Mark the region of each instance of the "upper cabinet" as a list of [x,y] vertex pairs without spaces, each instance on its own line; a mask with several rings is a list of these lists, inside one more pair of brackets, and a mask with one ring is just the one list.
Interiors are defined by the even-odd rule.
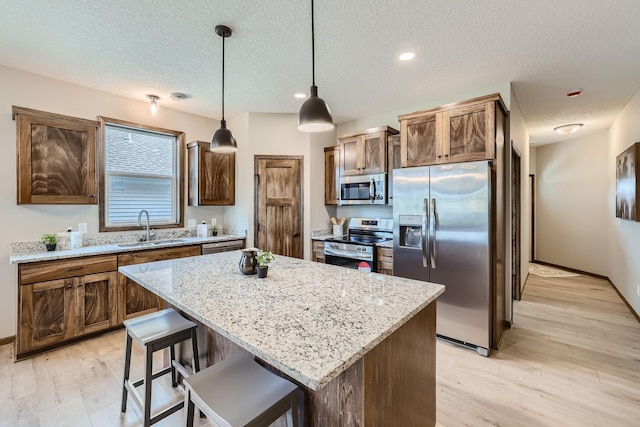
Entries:
[[339,144],[341,152],[341,160],[340,164],[342,176],[348,176],[377,173],[385,173],[387,170],[387,139],[389,135],[393,135],[399,133],[395,129],[385,126],[368,129],[363,131],[345,135],[339,137]]
[[325,177],[324,189],[325,195],[325,205],[338,205],[339,199],[339,173],[340,151],[340,146],[324,147],[325,171],[324,175]]
[[99,122],[14,106],[12,111],[17,130],[17,204],[97,204],[98,185],[96,156]]
[[196,141],[188,144],[188,163],[189,171],[188,202],[189,206],[223,205],[235,205],[235,153],[226,154],[211,152],[209,142]]
[[397,118],[401,123],[401,167],[409,167],[436,164],[491,159],[495,157],[496,130],[496,108],[500,116],[506,115],[506,109],[499,94],[491,95],[462,102],[400,116]]

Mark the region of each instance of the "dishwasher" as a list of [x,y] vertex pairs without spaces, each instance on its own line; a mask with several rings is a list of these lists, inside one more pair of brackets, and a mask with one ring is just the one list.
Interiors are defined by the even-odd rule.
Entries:
[[203,244],[202,247],[202,255],[217,253],[236,250],[242,249],[244,246],[244,240],[232,240],[230,241],[225,241]]

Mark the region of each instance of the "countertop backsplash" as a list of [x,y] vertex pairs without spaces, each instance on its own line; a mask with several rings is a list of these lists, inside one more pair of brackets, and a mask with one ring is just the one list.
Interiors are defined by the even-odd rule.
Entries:
[[[132,231],[130,232],[119,232],[94,234],[84,233],[82,237],[82,247],[96,246],[125,243],[139,241],[143,240],[145,236],[145,231]],[[28,241],[14,242],[10,243],[10,255],[39,253],[46,250],[44,243],[39,240],[34,241]],[[187,229],[178,229],[156,230],[153,240],[175,239],[189,237],[196,237],[196,228],[189,228]],[[218,232],[222,235],[227,234],[231,235],[246,236],[246,230],[222,229]],[[211,229],[207,235],[211,236]]]

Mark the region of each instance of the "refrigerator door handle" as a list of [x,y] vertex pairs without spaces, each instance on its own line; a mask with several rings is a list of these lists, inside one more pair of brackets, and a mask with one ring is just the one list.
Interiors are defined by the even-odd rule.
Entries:
[[431,220],[429,226],[429,237],[431,245],[430,258],[431,266],[434,270],[436,267],[436,235],[437,217],[436,198],[432,198],[431,201],[430,212],[430,216]]
[[423,267],[427,268],[429,267],[427,251],[427,246],[428,244],[427,240],[428,206],[428,199],[425,198],[423,201],[422,224],[421,233],[421,245],[422,255]]

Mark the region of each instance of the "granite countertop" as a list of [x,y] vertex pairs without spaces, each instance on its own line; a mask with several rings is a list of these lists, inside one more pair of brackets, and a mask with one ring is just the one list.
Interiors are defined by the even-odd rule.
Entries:
[[49,251],[38,252],[38,253],[11,254],[9,258],[10,264],[15,264],[72,258],[96,255],[110,254],[153,249],[160,248],[186,246],[232,240],[245,239],[245,236],[231,235],[218,235],[220,236],[200,237],[181,237],[173,239],[162,239],[144,244],[132,246],[120,246],[120,244],[110,244],[90,246],[86,246],[76,249]]
[[372,273],[366,273],[346,268],[281,256],[271,263],[267,279],[258,279],[256,275],[246,276],[239,272],[240,250],[208,255],[120,267],[120,272],[271,365],[313,390],[319,389],[336,377],[421,310],[436,299],[444,290],[443,285]]

